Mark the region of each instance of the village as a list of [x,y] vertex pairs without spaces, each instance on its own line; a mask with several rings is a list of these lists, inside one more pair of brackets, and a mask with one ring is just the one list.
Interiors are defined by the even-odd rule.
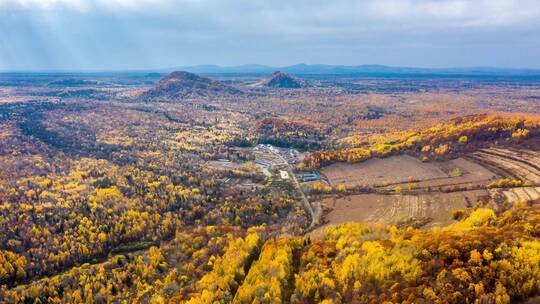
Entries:
[[320,176],[318,172],[314,171],[299,171],[296,165],[301,162],[306,153],[302,153],[293,148],[284,148],[278,147],[268,144],[259,144],[255,147],[243,148],[236,147],[230,148],[229,158],[222,158],[212,161],[208,161],[208,164],[229,169],[244,167],[247,161],[252,161],[254,165],[254,170],[260,171],[266,180],[278,181],[286,183],[291,182],[294,177],[301,182],[311,182],[320,180]]

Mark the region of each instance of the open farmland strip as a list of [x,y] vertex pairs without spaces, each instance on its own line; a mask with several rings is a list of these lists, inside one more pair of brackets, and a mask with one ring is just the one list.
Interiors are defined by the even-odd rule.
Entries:
[[529,180],[536,183],[540,182],[540,171],[524,163],[522,163],[503,157],[491,153],[487,153],[482,151],[474,153],[482,157],[487,158],[512,171],[516,176],[520,177],[520,179]]
[[540,195],[536,190],[535,188],[531,187],[527,187],[523,188],[527,193],[531,200],[535,200],[539,198],[540,196]]
[[401,196],[396,198],[393,203],[396,207],[396,211],[394,215],[388,220],[390,221],[394,221],[402,218],[408,215],[409,214],[405,211],[409,204],[410,196],[406,195],[408,196]]
[[497,150],[487,149],[482,149],[481,151],[489,154],[499,156],[499,157],[509,159],[519,163],[521,163],[529,167],[533,168],[535,172],[540,172],[540,168],[536,163],[528,161],[529,160],[524,159],[521,155],[517,155],[515,152],[513,153],[509,150],[501,150],[501,152],[497,152]]
[[397,209],[397,210],[396,214],[394,218],[402,218],[407,216],[408,214],[408,209],[407,211],[408,206],[409,196],[403,196],[399,197],[399,195],[396,200],[397,201],[399,202],[399,206]]
[[402,196],[392,201],[392,206],[395,210],[394,214],[391,215],[388,220],[390,222],[400,218],[403,217],[403,207],[408,205],[407,204],[408,196]]
[[[451,205],[444,203],[443,204],[440,208],[443,208],[445,212],[450,212],[453,207]],[[442,197],[438,196],[437,196],[434,198],[441,201],[445,201],[444,200]]]
[[519,164],[517,164],[511,160],[507,158],[494,154],[485,152],[482,151],[474,153],[484,158],[494,162],[507,169],[513,173],[517,176],[523,178],[527,175],[523,175],[522,172],[523,170],[528,171],[526,168]]
[[510,156],[518,158],[521,158],[524,151],[520,150],[508,149],[492,147],[493,148],[483,149],[480,150],[484,151],[491,151],[492,153],[496,153],[500,155]]
[[384,221],[384,217],[386,213],[385,214],[385,209],[384,205],[377,207],[370,217],[371,217],[372,221],[375,222]]
[[536,164],[540,167],[540,153],[536,152],[538,151],[526,150],[519,150],[519,153],[521,153],[521,158],[526,160],[529,162]]
[[524,189],[525,188],[514,188],[514,190],[516,194],[519,198],[520,201],[529,201],[531,199],[530,197]]
[[373,158],[360,163],[349,164],[347,163],[335,163],[326,167],[321,170],[329,179],[331,185],[336,185],[340,183],[345,183],[351,185],[370,185],[374,186],[381,185],[390,185],[408,182],[411,177],[415,179],[423,180],[427,180],[443,178],[448,178],[447,174],[443,172],[440,168],[430,163],[424,163],[417,159],[406,155],[401,155],[385,158]]
[[509,190],[504,192],[506,196],[511,198],[512,200],[513,198],[512,202],[516,202],[521,200],[521,196],[519,194],[516,190],[517,189],[513,188]]
[[430,215],[433,211],[433,204],[432,204],[425,199],[425,197],[422,197],[422,201],[421,203],[424,208],[420,209],[424,212],[422,212],[422,216],[426,217]]
[[[332,225],[350,222],[375,223],[379,223],[383,222],[388,224],[403,220],[411,216],[419,218],[428,217],[433,219],[429,226],[438,226],[453,222],[450,217],[453,210],[467,207],[467,201],[475,202],[479,196],[489,195],[487,190],[475,190],[471,191],[467,191],[447,193],[428,193],[415,196],[411,195],[359,194],[351,195],[344,198],[338,198],[335,203],[331,198],[324,199],[324,203],[328,206],[333,206],[332,210],[324,218]],[[322,228],[318,228],[317,231],[322,231]]]
[[406,202],[404,207],[405,207],[404,213],[405,217],[409,217],[411,214],[411,196],[406,196],[405,198],[405,202]]
[[407,215],[407,210],[409,202],[409,196],[402,196],[397,199],[397,200],[399,203],[396,214],[394,217],[395,218],[399,218],[404,216]]
[[399,207],[397,209],[396,216],[393,218],[401,218],[407,215],[408,200],[408,196],[400,196],[402,197],[397,197],[397,201],[401,202],[400,203]]
[[465,158],[486,167],[491,171],[502,177],[510,177],[516,179],[518,178],[514,173],[507,168],[506,168],[495,162],[485,158],[482,156],[475,153],[466,156]]
[[492,198],[497,197],[499,195],[503,195],[508,199],[505,194],[503,190],[502,192],[500,189],[489,189],[488,191],[487,189],[488,195]]
[[380,208],[378,208],[378,215],[377,217],[379,222],[391,222],[395,220],[395,217],[392,217],[390,211],[397,202],[399,200],[392,199],[390,200],[385,200],[385,202],[384,207]]
[[420,217],[424,217],[426,214],[426,208],[423,208],[421,207],[426,205],[426,204],[422,197],[416,197],[415,200],[415,204],[416,212]]
[[419,206],[421,211],[421,215],[424,217],[429,217],[432,212],[432,208],[433,204],[425,197],[423,196],[420,198],[423,198],[419,202],[420,205]]
[[540,170],[540,154],[536,151],[525,149],[519,149],[509,148],[507,149],[497,148],[484,149],[484,150],[491,151],[503,156],[508,156],[516,158],[521,161],[525,161],[529,163],[534,166],[538,167]]
[[389,214],[390,218],[396,217],[395,216],[396,214],[400,204],[401,200],[396,200],[396,202],[392,204],[391,210]]
[[410,212],[409,217],[414,217],[418,216],[417,209],[417,204],[418,196],[411,196],[410,201]]
[[496,153],[506,156],[506,155],[522,160],[520,161],[525,161],[536,167],[540,170],[540,154],[536,151],[525,149],[516,149],[510,148],[506,149],[498,148],[491,148],[488,150],[498,152]]
[[511,190],[503,191],[503,193],[508,201],[510,202],[514,202],[519,201],[519,197],[517,195],[514,191],[513,189],[509,189]]
[[407,196],[407,217],[408,217],[414,216],[414,210],[413,201],[412,203],[413,197],[411,196]]
[[410,217],[414,216],[414,200],[414,196],[409,196],[408,199],[408,206],[407,204],[408,209],[407,216]]
[[[465,193],[461,193],[463,198],[462,197],[463,201],[467,202],[468,205],[470,201],[471,202],[471,197]],[[472,199],[472,200],[476,200],[477,199],[476,197]]]
[[[379,207],[377,207],[366,217],[366,221],[373,222],[376,217],[375,216]],[[377,200],[377,205],[379,205],[382,203],[378,201]]]
[[397,207],[396,208],[396,212],[394,216],[392,217],[395,219],[403,217],[406,213],[407,211],[409,197],[407,197],[403,196],[396,200],[398,203]]
[[423,205],[423,197],[421,196],[414,196],[413,201],[413,212],[415,217],[422,217],[424,212],[423,208],[421,208],[421,205]]
[[420,197],[418,196],[415,196],[411,197],[411,208],[412,212],[411,216],[417,217],[421,216],[420,203]]
[[381,221],[384,222],[391,222],[393,217],[392,218],[391,211],[392,209],[395,204],[395,202],[394,202],[390,204],[389,203],[387,207],[383,208],[381,208],[382,213],[381,216]]

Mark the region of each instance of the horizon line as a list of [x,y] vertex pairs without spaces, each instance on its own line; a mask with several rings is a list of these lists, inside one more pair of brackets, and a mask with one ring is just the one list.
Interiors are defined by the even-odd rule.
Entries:
[[[71,73],[91,74],[94,73],[166,73],[169,71],[181,71],[181,69],[212,67],[223,69],[230,69],[253,66],[257,66],[263,68],[269,68],[277,70],[299,66],[322,66],[340,68],[350,68],[373,67],[400,69],[406,69],[429,70],[437,71],[448,70],[471,70],[480,69],[487,70],[491,69],[496,70],[517,71],[540,72],[540,67],[536,68],[522,67],[513,66],[509,67],[503,66],[455,66],[439,67],[411,66],[389,65],[373,63],[367,64],[337,64],[315,63],[305,64],[307,63],[297,63],[283,66],[254,63],[250,63],[234,65],[225,65],[206,63],[204,64],[184,65],[169,67],[143,68],[111,69],[88,68],[76,69],[5,69],[7,70],[0,69],[0,74],[34,73],[37,74],[41,73],[45,74],[50,73],[66,74]],[[208,73],[210,74],[229,73],[245,73],[247,74],[255,72],[225,72]],[[366,72],[369,73],[377,73],[375,72]]]

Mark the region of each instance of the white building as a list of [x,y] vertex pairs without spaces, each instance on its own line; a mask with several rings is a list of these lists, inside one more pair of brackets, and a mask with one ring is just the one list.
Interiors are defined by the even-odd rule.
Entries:
[[281,170],[280,169],[280,174],[281,178],[285,180],[288,179],[289,179],[289,173],[287,171]]

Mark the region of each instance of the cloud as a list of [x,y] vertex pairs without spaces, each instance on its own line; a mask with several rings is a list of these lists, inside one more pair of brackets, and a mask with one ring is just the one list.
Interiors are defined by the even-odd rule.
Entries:
[[43,66],[55,65],[67,68],[77,65],[85,67],[116,68],[158,67],[202,63],[240,64],[250,62],[276,64],[304,62],[349,63],[378,63],[400,65],[437,65],[441,66],[464,65],[539,65],[536,54],[540,47],[540,3],[536,0],[281,0],[0,0],[0,67]]
[[69,9],[77,11],[88,11],[118,9],[136,9],[149,8],[173,2],[165,0],[0,0],[0,8],[19,10],[44,10]]
[[131,11],[140,11],[148,13],[163,13],[183,16],[196,14],[203,21],[212,19],[218,22],[248,19],[262,23],[272,21],[281,22],[293,19],[307,23],[314,21],[331,24],[339,21],[357,25],[376,22],[382,25],[398,25],[407,26],[421,24],[428,27],[449,26],[500,26],[529,22],[537,23],[540,18],[540,3],[536,0],[366,0],[362,1],[352,0],[275,0],[269,1],[257,0],[67,0],[0,0],[0,8],[15,10],[68,10],[84,12],[123,13]]
[[42,10],[64,8],[69,8],[81,10],[85,8],[89,1],[83,0],[0,0],[0,8],[6,9],[21,10]]
[[428,24],[449,24],[467,26],[487,26],[516,24],[532,20],[535,21],[540,17],[540,3],[536,1],[524,0],[520,1],[510,0],[450,0],[446,1],[390,0],[383,0],[370,3],[370,13],[376,18],[393,19],[402,22],[431,22]]

